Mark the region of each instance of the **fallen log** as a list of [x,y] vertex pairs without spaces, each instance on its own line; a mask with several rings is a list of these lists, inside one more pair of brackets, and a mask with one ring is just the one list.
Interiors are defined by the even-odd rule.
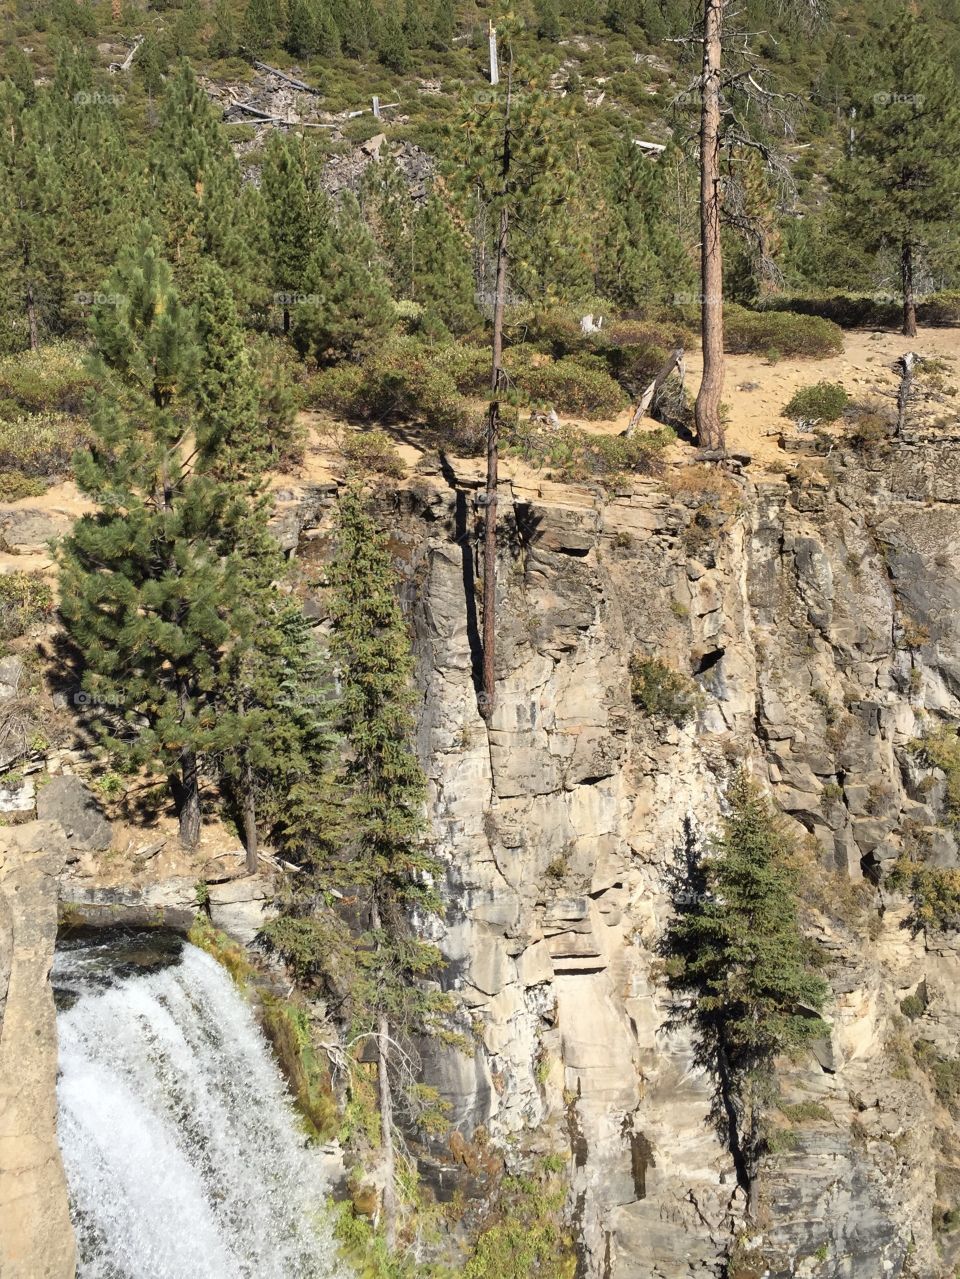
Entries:
[[321,91],[300,81],[277,69],[258,61],[253,61],[254,68],[275,76],[297,90],[321,97]]
[[134,59],[136,54],[144,41],[144,37],[141,35],[134,37],[132,46],[126,57],[122,63],[109,63],[109,69],[111,73],[123,73],[128,71]]

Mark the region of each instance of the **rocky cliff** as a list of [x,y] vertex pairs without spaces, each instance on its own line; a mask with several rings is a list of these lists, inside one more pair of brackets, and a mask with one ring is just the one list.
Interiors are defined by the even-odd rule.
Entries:
[[52,822],[34,822],[0,832],[0,1221],[0,1273],[7,1279],[73,1279],[75,1250],[62,1163],[56,1136],[57,1052],[54,1001],[48,981],[57,927],[57,876],[66,863],[68,848],[62,829]]
[[[929,724],[959,718],[960,473],[956,442],[927,440],[886,453],[788,459],[779,475],[687,466],[609,493],[546,481],[508,484],[501,498],[498,707],[488,728],[476,710],[478,650],[475,546],[480,470],[467,462],[430,468],[379,499],[404,573],[420,666],[422,754],[429,770],[434,827],[449,870],[441,941],[476,1049],[434,1056],[428,1064],[465,1136],[479,1129],[518,1147],[547,1142],[570,1151],[571,1212],[580,1238],[580,1274],[608,1279],[675,1279],[687,1275],[952,1276],[959,1256],[949,1225],[960,1185],[959,1134],[912,1045],[926,1040],[929,1061],[954,1062],[960,1021],[956,936],[910,928],[910,904],[878,887],[883,867],[904,850],[940,866],[957,866],[957,847],[945,807],[945,777],[910,749]],[[760,1226],[748,1238],[731,1159],[708,1124],[710,1081],[695,1067],[689,1034],[672,1028],[658,947],[689,849],[716,824],[724,785],[739,761],[747,761],[810,848],[808,920],[829,957],[831,1036],[808,1061],[783,1067],[778,1144],[759,1181]],[[634,653],[656,658],[693,677],[703,694],[696,721],[681,729],[633,706],[627,662]],[[299,531],[305,582],[326,554],[330,491],[318,488],[288,495],[286,535]],[[322,615],[322,595],[307,606]]]

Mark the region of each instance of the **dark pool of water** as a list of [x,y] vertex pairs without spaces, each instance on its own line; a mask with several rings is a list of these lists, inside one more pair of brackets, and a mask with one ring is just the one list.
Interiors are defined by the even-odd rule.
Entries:
[[99,989],[105,989],[128,977],[161,969],[179,961],[184,943],[182,934],[166,928],[102,928],[81,927],[62,930],[57,940],[51,979],[56,1005],[61,1010],[71,1007],[83,993]]

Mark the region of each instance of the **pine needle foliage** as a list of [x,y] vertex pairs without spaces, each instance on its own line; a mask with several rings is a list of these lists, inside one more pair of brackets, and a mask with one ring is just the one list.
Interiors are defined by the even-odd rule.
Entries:
[[691,1025],[697,1037],[699,1058],[716,1080],[715,1118],[729,1141],[741,1181],[749,1183],[752,1167],[763,1146],[762,1109],[770,1093],[776,1057],[796,1054],[829,1030],[820,1016],[829,989],[816,967],[816,950],[801,931],[798,908],[799,868],[795,861],[795,845],[758,787],[740,770],[728,788],[729,815],[723,819],[722,830],[703,857],[691,853],[687,881],[677,893],[677,913],[667,933],[665,945],[670,986],[681,1002],[678,1019]]

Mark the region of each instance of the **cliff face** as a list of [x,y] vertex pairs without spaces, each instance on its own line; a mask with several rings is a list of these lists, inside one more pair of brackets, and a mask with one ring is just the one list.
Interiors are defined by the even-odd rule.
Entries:
[[[424,474],[382,501],[405,571],[423,689],[421,749],[429,771],[433,822],[449,871],[441,942],[476,1045],[472,1058],[451,1050],[428,1063],[462,1131],[570,1147],[571,1204],[582,1242],[581,1274],[623,1279],[718,1275],[734,1239],[738,1258],[729,1273],[859,1277],[953,1275],[958,1257],[952,1235],[933,1230],[932,1214],[955,1207],[960,1180],[958,1132],[914,1059],[912,1040],[928,1040],[945,1059],[955,1055],[960,1008],[956,936],[913,934],[904,901],[884,897],[862,876],[907,848],[940,866],[957,865],[957,846],[944,815],[944,780],[908,750],[929,711],[959,718],[960,631],[954,602],[960,590],[960,480],[954,444],[918,443],[885,457],[803,460],[787,480],[686,469],[604,499],[590,489],[548,483],[506,486],[501,501],[498,706],[488,730],[476,709],[475,466]],[[744,759],[812,847],[810,917],[830,960],[832,1035],[809,1061],[783,1069],[782,1153],[769,1157],[758,1186],[761,1228],[746,1239],[732,1162],[708,1123],[710,1081],[695,1067],[689,1034],[671,1028],[658,951],[687,846],[716,825],[722,785]],[[631,704],[627,661],[637,651],[694,675],[705,696],[697,723],[682,729],[653,720]],[[327,523],[319,503],[306,525],[316,540]],[[899,1006],[909,994],[923,1011],[908,1023]]]
[[7,1279],[72,1279],[75,1272],[75,1249],[62,1162],[56,1136],[57,1049],[54,1001],[48,981],[57,926],[57,875],[64,867],[69,850],[61,828],[52,822],[33,822],[0,832],[0,1221],[0,1273]]

